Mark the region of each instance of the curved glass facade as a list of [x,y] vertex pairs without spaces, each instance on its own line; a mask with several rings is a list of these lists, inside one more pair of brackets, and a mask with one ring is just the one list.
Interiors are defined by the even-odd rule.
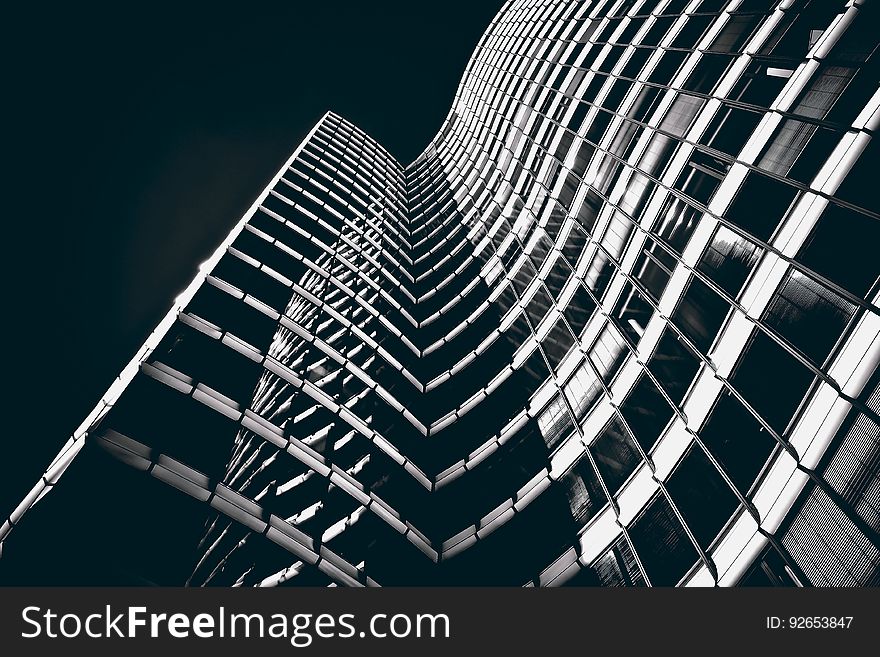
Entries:
[[[188,553],[175,553],[180,564],[149,580],[200,585],[337,585],[482,584],[517,585],[880,585],[880,332],[877,197],[869,185],[878,163],[877,2],[718,0],[511,1],[499,13],[478,44],[441,131],[416,160],[405,168],[363,131],[331,112],[320,121],[218,250],[0,533],[30,522],[25,513],[59,478],[77,453],[103,467],[122,462],[121,485],[136,477],[178,489],[208,514]],[[88,499],[85,484],[67,499]]]

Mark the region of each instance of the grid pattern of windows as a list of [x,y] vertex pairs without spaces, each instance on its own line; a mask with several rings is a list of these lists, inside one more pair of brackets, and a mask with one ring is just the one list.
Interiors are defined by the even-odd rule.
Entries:
[[[72,441],[72,451],[89,441],[213,507],[190,583],[235,585],[468,583],[481,584],[722,585],[758,582],[756,563],[773,583],[837,584],[878,582],[876,400],[861,393],[880,358],[876,198],[864,190],[877,162],[876,130],[880,111],[874,36],[878,2],[710,0],[510,0],[478,43],[443,128],[420,156],[405,168],[360,129],[331,112],[316,126],[136,361],[133,372]],[[154,416],[167,397],[224,418],[210,451],[225,450],[222,464],[180,444]],[[843,439],[847,409],[859,418]]]

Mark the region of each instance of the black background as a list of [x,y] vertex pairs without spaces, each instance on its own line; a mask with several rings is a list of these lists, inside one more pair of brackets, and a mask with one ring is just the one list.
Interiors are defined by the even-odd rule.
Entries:
[[160,5],[152,3],[39,5],[27,9],[5,10],[3,42],[5,141],[3,268],[6,400],[0,476],[0,515],[11,511],[194,275],[197,267],[213,250],[320,116],[329,108],[359,125],[405,164],[414,158],[441,127],[468,59],[501,1],[424,3],[399,1],[314,3],[300,2]]

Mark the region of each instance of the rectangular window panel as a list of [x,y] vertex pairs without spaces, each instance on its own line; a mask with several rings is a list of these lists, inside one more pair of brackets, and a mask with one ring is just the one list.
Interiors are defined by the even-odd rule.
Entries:
[[697,561],[699,556],[667,499],[660,493],[649,505],[646,509],[630,526],[629,533],[634,547],[641,560],[651,584],[655,586],[675,586]]
[[632,438],[620,421],[614,418],[605,428],[601,434],[589,448],[595,460],[598,470],[611,494],[615,496],[625,482],[641,462],[642,458]]
[[566,385],[564,389],[564,393],[570,404],[577,420],[582,420],[602,394],[603,389],[588,363],[584,363],[578,369]]
[[815,586],[880,586],[880,548],[866,536],[822,489],[814,485],[802,507],[781,539],[782,544]]
[[550,365],[554,369],[557,367],[573,345],[575,340],[564,321],[560,318],[555,323],[551,330],[545,337],[541,344]]
[[575,335],[579,336],[594,311],[596,306],[595,302],[583,285],[578,284],[572,297],[569,301],[563,313],[571,328]]
[[626,342],[620,334],[618,329],[611,323],[607,323],[590,349],[589,358],[602,380],[609,386],[629,352]]
[[667,490],[697,541],[703,549],[707,549],[739,505],[739,500],[699,446],[694,444],[666,481]]
[[760,239],[768,241],[787,213],[797,194],[797,190],[793,187],[754,172],[749,172],[733,202],[725,214],[727,219]]
[[611,260],[604,251],[597,250],[594,255],[589,267],[584,275],[584,281],[589,288],[594,294],[597,299],[601,299],[608,287],[612,276],[615,270]]
[[877,256],[877,246],[880,242],[880,221],[830,202],[797,257],[798,261],[861,298],[865,298],[880,274],[880,260]]
[[657,235],[671,248],[681,256],[691,236],[702,213],[688,204],[677,196],[670,194],[667,198],[652,227],[652,231]]
[[856,311],[856,306],[818,282],[792,268],[783,280],[770,302],[763,319],[764,323],[775,330],[819,366],[823,365],[833,347],[840,338]]
[[612,312],[612,316],[633,344],[637,343],[643,335],[649,321],[654,312],[654,308],[635,287],[632,282],[628,280],[625,285],[617,302]]
[[549,450],[554,449],[561,441],[572,427],[572,421],[565,402],[561,396],[557,396],[538,418],[538,425],[545,442]]

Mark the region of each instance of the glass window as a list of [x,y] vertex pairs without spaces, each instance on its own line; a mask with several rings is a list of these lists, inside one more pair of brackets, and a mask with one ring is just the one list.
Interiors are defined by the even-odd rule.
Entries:
[[856,306],[811,278],[793,269],[786,276],[770,302],[763,319],[764,323],[775,330],[816,364],[821,367],[855,313]]
[[618,419],[614,418],[606,426],[598,438],[589,448],[595,460],[597,468],[611,494],[615,495],[641,462],[642,458],[632,438],[629,433]]
[[655,352],[646,364],[648,368],[658,381],[672,401],[680,405],[686,392],[697,373],[701,361],[695,353],[681,341],[676,333],[667,326],[664,330]]
[[731,56],[724,54],[704,53],[697,63],[696,67],[683,83],[682,89],[709,95],[722,78],[727,68],[732,60]]
[[649,452],[674,414],[673,410],[651,378],[643,373],[636,384],[620,407],[620,411],[637,440],[645,452]]
[[560,363],[575,342],[574,338],[563,320],[560,317],[554,324],[550,331],[541,343],[550,366],[555,369]]
[[600,556],[591,566],[601,584],[607,587],[636,586],[645,586],[646,583],[633,553],[625,537],[621,536],[604,555]]
[[657,495],[630,527],[629,534],[636,551],[640,558],[651,584],[655,586],[675,586],[698,560],[699,555],[688,537],[682,525],[663,493]]
[[748,174],[733,202],[725,214],[726,218],[751,234],[767,242],[787,213],[797,194],[796,188],[759,174],[753,171]]
[[613,379],[629,352],[625,341],[613,324],[607,323],[590,349],[589,358],[602,380],[608,385]]
[[615,268],[614,267],[611,260],[604,251],[598,250],[597,249],[588,269],[584,275],[584,281],[589,288],[595,295],[597,299],[601,299],[608,287]]
[[588,363],[584,363],[578,369],[566,385],[564,389],[565,395],[569,402],[577,420],[580,421],[602,394],[603,389]]
[[659,301],[677,263],[676,259],[665,249],[660,246],[656,241],[649,237],[645,241],[642,251],[634,266],[633,275],[641,284],[655,303]]
[[723,105],[718,111],[699,142],[733,157],[737,156],[764,115],[758,112]]
[[616,211],[609,222],[601,243],[609,255],[616,260],[619,260],[634,229],[632,221],[622,212]]
[[701,353],[708,354],[709,350],[731,307],[724,299],[701,280],[693,276],[686,288],[683,296],[673,313],[671,318],[673,322]]
[[840,133],[829,129],[795,119],[785,119],[776,130],[765,148],[756,165],[772,173],[808,183],[823,164],[840,138]]
[[594,311],[596,307],[596,303],[582,284],[578,284],[572,297],[569,301],[563,313],[571,328],[575,335],[579,336]]
[[761,252],[756,245],[724,226],[719,226],[714,235],[711,242],[697,264],[697,269],[711,278],[716,284],[733,298],[737,297],[749,274],[756,264]]
[[[677,137],[683,137],[687,132],[696,116],[705,103],[705,99],[694,96],[688,94],[680,93],[676,97],[660,124],[659,129],[672,134]],[[714,80],[717,82],[718,78]]]
[[666,481],[666,487],[672,499],[700,546],[706,550],[737,508],[739,501],[733,492],[699,446],[693,445]]
[[880,221],[834,204],[830,203],[819,219],[811,235],[805,242],[796,259],[811,269],[845,288],[858,297],[865,298],[880,273],[880,260],[877,256],[877,246],[880,242]]
[[671,248],[677,253],[681,255],[691,236],[702,213],[675,195],[669,194],[652,227],[652,231],[657,235]]
[[567,496],[572,517],[578,527],[582,527],[604,507],[608,502],[599,482],[598,477],[589,459],[585,455],[560,480]]
[[813,380],[813,374],[784,349],[763,332],[756,330],[751,342],[729,380],[752,407],[756,409],[772,428],[782,435]]
[[758,14],[741,14],[731,16],[725,24],[708,49],[713,52],[738,53],[763,17]]
[[557,396],[538,418],[538,425],[547,447],[551,450],[556,447],[572,426],[572,421],[565,402],[562,396]]
[[742,494],[747,494],[777,443],[754,416],[729,392],[723,391],[699,433],[701,439],[711,453],[722,466]]
[[654,311],[654,307],[649,303],[631,281],[627,281],[612,312],[612,316],[633,344],[637,343],[643,334]]

